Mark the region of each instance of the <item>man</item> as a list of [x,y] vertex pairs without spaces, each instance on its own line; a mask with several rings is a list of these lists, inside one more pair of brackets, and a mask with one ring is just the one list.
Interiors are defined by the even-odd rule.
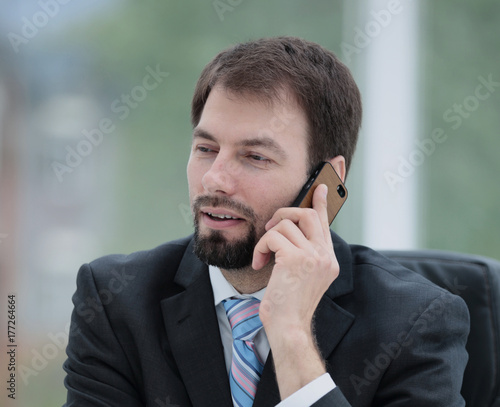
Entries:
[[[279,406],[464,406],[460,391],[467,356],[468,312],[463,301],[367,248],[348,245],[328,228],[325,184],[315,189],[312,209],[289,207],[317,164],[328,160],[343,180],[349,169],[361,120],[360,94],[348,70],[332,53],[315,44],[295,38],[280,37],[241,44],[220,53],[203,69],[192,102],[193,140],[187,171],[195,228],[194,235],[147,251],[125,256],[107,256],[82,267],[78,275],[78,289],[74,296],[73,327],[65,363],[68,406],[227,406],[232,405]],[[235,333],[243,325],[246,336]],[[247,319],[256,325],[247,329]]]

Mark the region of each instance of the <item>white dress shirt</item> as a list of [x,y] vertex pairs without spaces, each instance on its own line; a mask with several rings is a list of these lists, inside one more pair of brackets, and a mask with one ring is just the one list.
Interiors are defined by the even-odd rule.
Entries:
[[[222,343],[224,348],[224,355],[228,376],[232,360],[232,345],[233,339],[232,332],[222,301],[231,297],[238,298],[249,298],[253,297],[262,300],[265,292],[265,288],[253,294],[240,294],[224,277],[219,268],[211,266],[209,266],[210,279],[214,295],[214,303],[216,310]],[[278,404],[277,407],[303,407],[310,406],[336,387],[330,375],[325,373],[297,391]],[[265,362],[269,352],[270,346],[264,329],[261,329],[254,338],[254,343],[259,357]]]

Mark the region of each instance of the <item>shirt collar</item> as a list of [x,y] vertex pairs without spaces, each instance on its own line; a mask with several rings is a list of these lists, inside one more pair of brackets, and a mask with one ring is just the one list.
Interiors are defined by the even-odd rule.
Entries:
[[209,265],[209,274],[214,296],[214,305],[217,306],[224,300],[231,297],[240,298],[249,298],[254,297],[261,301],[264,295],[265,291],[265,287],[257,292],[250,294],[240,294],[226,279],[219,268],[214,266]]

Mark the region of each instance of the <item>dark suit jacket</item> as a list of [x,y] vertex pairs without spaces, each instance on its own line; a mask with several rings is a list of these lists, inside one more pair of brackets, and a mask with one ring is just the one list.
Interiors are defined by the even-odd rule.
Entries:
[[[67,406],[231,406],[231,396],[207,266],[201,263],[192,252],[192,239],[188,237],[151,250],[132,254],[107,256],[82,267],[78,274],[67,360],[64,365],[67,375],[65,382],[68,392]],[[315,316],[315,329],[318,345],[337,388],[318,401],[314,406],[464,406],[460,391],[467,356],[465,346],[469,328],[468,311],[462,300],[373,251],[362,246],[349,246],[333,233],[335,251],[340,265],[340,275],[324,294]],[[270,353],[257,390],[254,406],[274,406],[280,399]]]

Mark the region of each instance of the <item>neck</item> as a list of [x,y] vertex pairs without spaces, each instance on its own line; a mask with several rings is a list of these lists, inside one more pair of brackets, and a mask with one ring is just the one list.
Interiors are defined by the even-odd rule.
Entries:
[[272,264],[268,264],[267,266],[259,270],[255,270],[250,266],[246,268],[225,270],[221,269],[222,274],[231,285],[241,294],[251,294],[256,292],[267,286],[270,278],[273,266]]

